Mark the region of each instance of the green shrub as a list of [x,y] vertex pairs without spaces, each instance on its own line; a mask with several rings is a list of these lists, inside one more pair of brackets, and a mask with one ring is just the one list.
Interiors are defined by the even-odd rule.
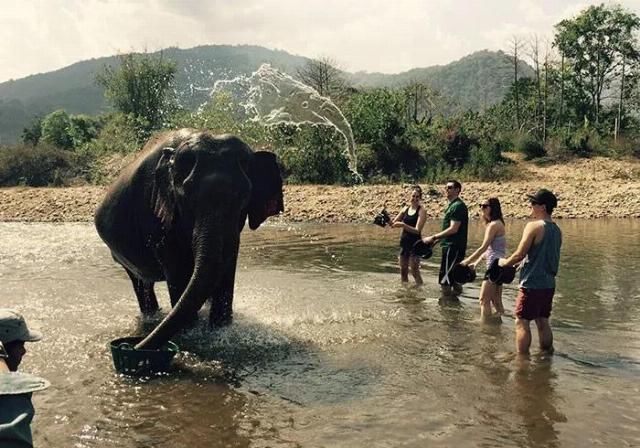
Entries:
[[60,186],[68,183],[73,178],[81,175],[83,168],[81,163],[77,160],[75,155],[64,150],[46,145],[41,145],[36,147],[22,146],[16,146],[0,148],[0,186],[14,186],[21,185],[37,187],[52,185]]
[[21,137],[22,142],[27,145],[34,146],[38,144],[42,136],[42,117],[35,117],[27,127],[23,128],[22,132]]
[[[372,178],[380,175],[377,164],[377,158],[375,153],[369,144],[358,144],[355,149],[358,163],[358,171],[365,181],[371,181]],[[381,179],[377,178],[378,182]],[[388,182],[388,179],[383,182]]]
[[464,129],[460,126],[454,125],[443,130],[439,135],[439,139],[445,150],[443,156],[445,161],[453,168],[460,168],[466,164],[469,159],[472,147],[477,146],[477,141],[466,133]]
[[368,145],[368,150],[373,156],[368,160],[375,160],[374,166],[366,168],[368,176],[386,176],[390,179],[399,180],[403,178],[415,178],[420,174],[423,164],[420,149],[411,143],[416,139],[409,131],[410,127],[407,121],[406,97],[404,91],[384,88],[378,88],[359,92],[350,97],[343,110],[351,125],[356,143]]
[[70,115],[70,126],[68,133],[72,140],[73,147],[77,148],[85,144],[98,137],[101,129],[104,124],[103,117],[96,117],[85,115]]
[[636,137],[631,137],[621,136],[615,141],[611,141],[609,145],[609,152],[612,157],[620,158],[629,157],[633,157],[640,158],[640,138]]
[[548,138],[545,146],[545,150],[547,154],[551,160],[560,161],[567,161],[570,159],[575,157],[575,155],[567,145],[567,138],[555,135]]
[[469,162],[465,165],[464,170],[465,174],[472,178],[483,180],[493,180],[499,178],[502,172],[501,168],[504,164],[501,154],[500,147],[494,143],[485,143],[478,147],[471,148]]
[[588,157],[593,155],[598,151],[602,150],[603,146],[600,137],[596,131],[590,128],[584,128],[584,127],[575,131],[567,140],[567,146],[572,153],[581,157]]
[[45,143],[64,149],[73,149],[73,138],[71,134],[71,121],[69,116],[66,111],[60,109],[48,114],[42,121],[41,127],[42,133],[41,139]]
[[290,183],[320,183],[329,184],[351,182],[353,176],[348,169],[347,159],[344,155],[344,150],[346,143],[340,134],[332,128],[322,127],[304,127],[299,129],[288,127],[282,129],[276,147],[276,153],[279,157],[285,175]]
[[[344,170],[346,167],[346,162],[342,157],[336,148],[326,148],[309,151],[304,148],[292,147],[284,147],[277,151],[285,176],[290,183],[312,183],[331,184],[343,182],[346,178]],[[343,170],[339,165],[344,165]]]
[[457,172],[448,164],[443,160],[439,160],[429,164],[423,169],[423,173],[421,179],[426,183],[441,183],[447,181],[448,179],[455,178],[459,177]]
[[104,125],[96,138],[83,145],[79,148],[79,152],[86,153],[90,153],[96,156],[107,153],[116,153],[125,154],[134,152],[141,148],[145,140],[143,135],[140,135],[136,119],[131,116],[122,114],[113,114],[107,118]]
[[544,147],[541,142],[536,139],[532,136],[528,134],[524,134],[517,137],[514,146],[516,151],[520,152],[524,155],[526,160],[529,160],[545,156],[546,152]]

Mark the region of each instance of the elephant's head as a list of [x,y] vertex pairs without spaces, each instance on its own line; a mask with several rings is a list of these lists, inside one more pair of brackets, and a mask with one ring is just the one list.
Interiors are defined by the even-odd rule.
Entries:
[[174,308],[153,332],[141,343],[140,347],[152,348],[166,341],[174,332],[183,327],[187,319],[198,311],[221,281],[221,276],[230,269],[235,269],[240,232],[243,226],[239,224],[248,214],[251,228],[256,229],[267,217],[282,211],[282,181],[274,154],[262,152],[254,153],[249,146],[234,136],[215,136],[207,132],[191,131],[177,131],[172,138],[161,142],[160,154],[155,171],[154,200],[154,212],[161,221],[165,232],[170,232],[177,238],[190,241],[193,255],[193,273],[183,294]]

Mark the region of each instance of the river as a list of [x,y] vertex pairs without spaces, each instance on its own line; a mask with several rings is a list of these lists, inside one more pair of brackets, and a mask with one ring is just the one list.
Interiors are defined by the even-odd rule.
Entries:
[[[436,278],[439,251],[421,267],[426,284],[420,289],[401,287],[396,260],[398,231],[367,225],[270,225],[243,233],[232,326],[210,333],[204,309],[196,326],[173,339],[182,347],[170,374],[148,380],[117,375],[107,345],[110,340],[147,331],[155,322],[142,320],[127,275],[113,260],[89,223],[45,224],[0,223],[0,306],[20,309],[30,325],[44,332],[43,342],[29,344],[21,369],[48,378],[53,386],[35,395],[34,439],[37,447],[421,447],[425,446],[486,447],[537,447],[640,446],[640,222],[636,220],[602,220],[560,220],[564,241],[552,322],[557,352],[552,357],[539,354],[535,345],[529,360],[514,356],[514,319],[506,317],[502,325],[483,325],[479,322],[478,283],[466,286],[460,301],[441,300]],[[507,222],[509,252],[514,249],[525,221]],[[515,285],[505,285],[504,302],[509,316],[514,308]],[[470,227],[470,247],[479,244],[483,229],[475,220]],[[165,285],[157,288],[164,312],[170,307]]]

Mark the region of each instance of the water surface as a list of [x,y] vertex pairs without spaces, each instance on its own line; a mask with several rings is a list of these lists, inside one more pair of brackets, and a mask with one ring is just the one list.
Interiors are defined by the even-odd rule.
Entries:
[[[154,323],[142,321],[127,276],[113,261],[90,224],[38,224],[0,223],[0,305],[18,308],[46,336],[42,342],[30,344],[22,368],[50,379],[52,388],[33,397],[37,412],[33,433],[37,447],[268,447],[527,446],[564,447],[640,445],[640,279],[640,225],[636,220],[560,221],[565,241],[552,320],[557,354],[548,358],[534,352],[529,361],[513,356],[513,319],[508,317],[500,327],[479,324],[478,284],[467,286],[459,303],[441,300],[436,282],[439,253],[423,265],[424,288],[402,288],[396,263],[398,231],[363,225],[312,225],[268,226],[243,234],[236,291],[234,324],[212,333],[206,329],[206,309],[196,327],[175,339],[183,349],[170,375],[148,380],[126,378],[115,373],[106,344],[112,339],[143,332]],[[508,222],[509,250],[513,250],[524,222]],[[504,301],[509,314],[513,309],[515,288],[505,286]],[[476,223],[470,228],[470,245],[480,243],[482,228]],[[170,304],[163,283],[157,289],[165,312]]]

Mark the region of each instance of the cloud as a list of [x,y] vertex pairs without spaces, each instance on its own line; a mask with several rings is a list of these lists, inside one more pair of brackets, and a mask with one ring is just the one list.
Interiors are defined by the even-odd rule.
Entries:
[[[323,55],[333,57],[347,70],[396,72],[419,66],[444,64],[481,49],[505,49],[511,35],[551,35],[554,24],[561,19],[575,14],[586,5],[600,2],[583,0],[471,0],[452,2],[448,0],[351,0],[235,0],[22,0],[5,4],[0,17],[0,39],[11,44],[0,46],[0,81],[59,68],[81,60],[147,48],[152,51],[170,46],[186,47],[211,44],[255,44],[312,57]],[[640,8],[640,0],[624,0],[623,5],[637,12]]]

